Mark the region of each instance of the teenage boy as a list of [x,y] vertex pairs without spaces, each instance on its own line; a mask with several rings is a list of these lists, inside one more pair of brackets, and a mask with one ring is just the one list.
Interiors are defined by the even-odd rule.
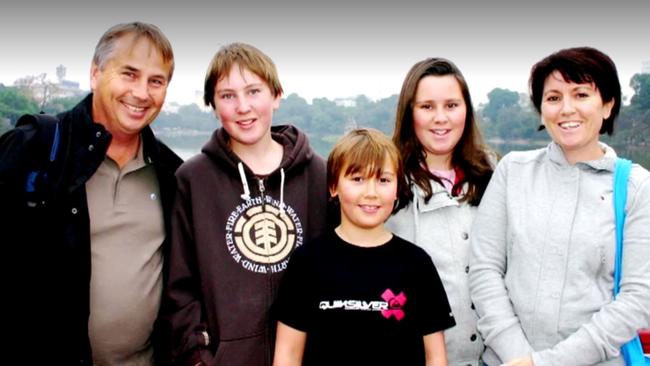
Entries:
[[306,135],[291,125],[271,126],[273,113],[279,107],[282,91],[275,66],[271,59],[255,47],[246,44],[234,43],[221,48],[213,58],[206,76],[204,96],[205,103],[213,108],[221,124],[199,154],[186,162],[177,172],[178,188],[172,222],[173,232],[167,319],[172,330],[171,345],[173,360],[179,364],[242,365],[271,366],[275,337],[275,319],[268,312],[275,299],[280,279],[293,250],[323,232],[326,226],[327,187],[325,162],[310,148]]

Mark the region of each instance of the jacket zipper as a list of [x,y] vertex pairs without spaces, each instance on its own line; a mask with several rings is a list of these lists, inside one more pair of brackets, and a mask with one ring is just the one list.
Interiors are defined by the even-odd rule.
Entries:
[[[262,208],[264,212],[266,212],[266,208],[265,191],[264,179],[262,178],[258,178],[258,186],[260,194],[261,200],[262,198]],[[271,266],[270,265],[268,257],[268,248],[267,250],[267,265]]]
[[[264,179],[258,177],[258,186],[261,198],[262,198],[262,204],[263,208],[266,204],[265,199],[265,192]],[[267,298],[267,302],[271,304],[271,300],[273,297],[273,292],[272,277],[269,272],[267,284],[268,285]],[[265,335],[265,343],[267,346],[267,363],[270,365],[272,362],[271,353],[269,343],[270,345],[270,335],[268,330]],[[267,265],[270,266],[270,262],[267,255]]]

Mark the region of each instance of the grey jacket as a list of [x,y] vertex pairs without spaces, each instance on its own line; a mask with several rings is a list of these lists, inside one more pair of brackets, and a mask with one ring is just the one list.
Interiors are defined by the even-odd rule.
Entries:
[[449,365],[479,365],[479,360],[484,347],[476,328],[477,316],[470,299],[468,283],[469,257],[469,237],[470,227],[477,208],[465,203],[459,204],[457,198],[450,196],[440,184],[432,180],[433,195],[428,203],[424,203],[424,193],[417,185],[413,185],[414,201],[390,218],[385,226],[397,235],[423,248],[431,257],[442,281],[457,325],[444,331]]
[[639,165],[633,165],[629,183],[625,232],[623,272],[620,295],[612,301],[613,275],[615,248],[615,228],[612,197],[612,180],[615,152],[604,144],[605,156],[597,160],[569,165],[557,143],[550,143],[547,148],[531,151],[510,153],[501,160],[483,198],[472,229],[470,268],[470,292],[480,317],[478,327],[485,340],[487,348],[483,358],[490,366],[531,354],[535,365],[624,365],[619,355],[620,346],[633,337],[637,330],[650,324],[650,193],[650,173]]

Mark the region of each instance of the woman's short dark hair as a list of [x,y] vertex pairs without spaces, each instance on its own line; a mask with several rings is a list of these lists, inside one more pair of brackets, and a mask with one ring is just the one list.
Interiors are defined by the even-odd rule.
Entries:
[[612,134],[614,122],[619,113],[621,104],[621,88],[615,64],[610,57],[595,48],[588,47],[565,48],[550,55],[533,65],[529,78],[530,98],[537,112],[541,114],[541,106],[544,84],[548,76],[556,71],[560,73],[565,81],[576,83],[593,83],[600,94],[603,104],[614,100],[614,104],[609,117],[603,121],[600,133]]

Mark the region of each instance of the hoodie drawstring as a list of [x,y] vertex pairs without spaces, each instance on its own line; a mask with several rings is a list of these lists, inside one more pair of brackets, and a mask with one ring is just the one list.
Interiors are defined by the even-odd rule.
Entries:
[[244,192],[240,197],[244,200],[249,200],[250,198],[250,192],[246,176],[244,170],[243,164],[244,163],[240,162],[238,164],[238,168]]
[[[238,169],[244,192],[244,193],[239,196],[244,200],[250,200],[250,192],[246,176],[242,162],[238,162]],[[285,172],[283,168],[281,168],[280,171],[281,180],[280,185],[280,205],[279,203],[280,214],[284,214],[285,212],[284,194],[285,182]]]
[[285,206],[283,196],[284,198],[284,191],[285,177],[285,173],[283,168],[281,168],[280,172],[281,176],[280,193],[280,214],[284,214],[285,212]]

